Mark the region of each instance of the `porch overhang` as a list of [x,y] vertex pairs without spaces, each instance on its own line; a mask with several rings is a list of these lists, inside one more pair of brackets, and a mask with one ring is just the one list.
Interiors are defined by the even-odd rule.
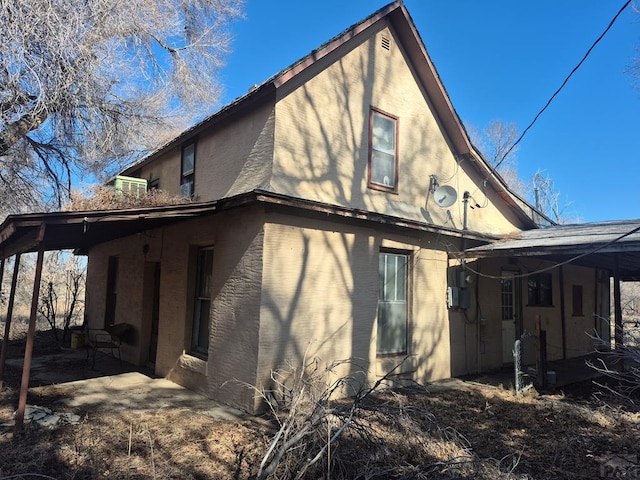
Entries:
[[617,269],[621,281],[640,281],[640,219],[568,225],[560,225],[520,232],[507,238],[488,244],[467,249],[463,252],[452,253],[451,256],[457,258],[477,258],[520,257],[539,258],[562,264],[574,264],[607,270],[611,273]]
[[296,198],[262,190],[255,190],[247,193],[210,202],[154,207],[106,210],[25,214],[8,216],[0,226],[0,260],[21,253],[69,249],[84,253],[92,246],[164,226],[172,223],[254,204],[262,204],[273,208],[295,210],[298,214],[329,216],[348,221],[375,223],[391,228],[428,233],[444,234],[452,237],[465,238],[479,242],[494,241],[496,237],[475,232],[463,232],[459,230],[353,208]]

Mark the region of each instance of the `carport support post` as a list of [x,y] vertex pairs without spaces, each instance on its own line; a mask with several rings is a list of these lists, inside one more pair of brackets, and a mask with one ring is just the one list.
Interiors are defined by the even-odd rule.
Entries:
[[[24,361],[18,408],[16,418],[15,431],[20,432],[24,430],[24,418],[26,407],[30,373],[33,346],[34,340],[37,311],[43,262],[44,250],[42,243],[39,244],[35,276],[33,288],[30,317],[26,344],[25,349]],[[45,229],[41,228],[41,237]]]
[[[17,281],[21,255],[16,253],[15,257],[14,266],[12,277],[12,281],[8,303],[7,312],[5,320],[4,336],[3,339],[2,350],[0,354],[0,387],[4,387],[4,374],[9,340],[10,330],[12,319],[15,298]],[[4,258],[2,264],[2,270],[4,273]]]
[[621,290],[618,257],[616,254],[614,257],[614,306],[615,328],[615,349],[618,350],[623,346],[623,327],[622,318],[621,295]]

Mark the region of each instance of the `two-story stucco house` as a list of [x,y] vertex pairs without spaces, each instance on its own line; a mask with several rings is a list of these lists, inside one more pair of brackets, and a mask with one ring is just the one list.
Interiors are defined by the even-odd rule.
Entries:
[[49,232],[54,232],[56,221],[77,227],[74,245],[88,253],[86,319],[92,328],[126,321],[136,327],[135,339],[121,350],[124,359],[137,364],[154,364],[155,372],[215,399],[251,410],[257,407],[253,392],[231,379],[268,389],[272,369],[315,356],[325,363],[353,357],[372,381],[409,356],[397,375],[421,382],[497,368],[511,361],[512,342],[525,331],[533,332],[538,318],[547,331],[549,359],[579,356],[593,350],[593,341],[584,332],[608,333],[608,324],[599,325],[593,314],[609,317],[609,275],[597,265],[570,264],[553,269],[555,259],[482,251],[483,246],[538,229],[539,214],[513,192],[473,147],[403,3],[394,2],[355,25],[120,174],[146,180],[150,187],[195,197],[195,204],[108,212],[83,212],[44,216]]

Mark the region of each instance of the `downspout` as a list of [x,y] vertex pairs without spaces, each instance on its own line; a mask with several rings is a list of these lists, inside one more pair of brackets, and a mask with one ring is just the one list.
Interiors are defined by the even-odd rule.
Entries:
[[566,338],[566,323],[565,300],[565,286],[564,281],[563,266],[559,266],[560,297],[561,321],[562,345],[562,350],[563,358],[565,361],[567,357]]

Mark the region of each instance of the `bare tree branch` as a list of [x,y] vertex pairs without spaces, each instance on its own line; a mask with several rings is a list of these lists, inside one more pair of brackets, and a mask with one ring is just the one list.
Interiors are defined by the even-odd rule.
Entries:
[[[215,78],[230,47],[229,24],[242,15],[243,0],[91,0],[84,2],[73,0],[48,1],[44,0],[0,0],[0,53],[0,171],[16,170],[12,164],[28,169],[30,176],[46,190],[51,188],[63,192],[54,194],[58,201],[69,192],[71,177],[85,173],[107,174],[134,156],[164,141],[170,129],[189,123],[211,112],[221,92]],[[0,174],[2,184],[12,179]]]

